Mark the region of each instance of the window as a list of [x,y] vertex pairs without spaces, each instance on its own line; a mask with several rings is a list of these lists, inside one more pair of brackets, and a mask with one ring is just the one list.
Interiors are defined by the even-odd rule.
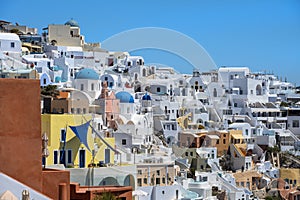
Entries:
[[147,178],[144,178],[143,181],[144,184],[147,184]]
[[46,157],[42,157],[42,165],[45,166],[46,162]]
[[66,142],[66,130],[65,129],[61,129],[61,137],[60,141],[62,142]]
[[15,48],[15,43],[13,42],[11,42],[11,48]]
[[83,108],[83,114],[87,113],[86,112],[86,108]]
[[217,91],[215,87],[213,91],[213,96],[216,97],[217,97]]
[[68,149],[68,153],[67,158],[68,160],[67,161],[69,164],[72,163],[72,149]]
[[84,85],[82,83],[80,86],[80,90],[83,91],[84,89]]
[[43,84],[46,85],[46,78],[43,79]]
[[79,108],[77,108],[77,114],[80,114],[81,113],[81,109]]
[[156,185],[160,185],[160,178],[156,178]]
[[217,139],[216,144],[219,144],[219,139]]
[[157,170],[156,173],[157,176],[160,176],[160,170]]
[[137,183],[138,181],[138,186],[142,186],[142,182],[141,178],[138,178]]
[[246,128],[245,133],[248,137],[248,129],[247,130]]
[[165,194],[165,191],[163,189],[162,194]]
[[226,139],[223,139],[223,144],[226,144]]
[[92,83],[91,86],[91,90],[94,91],[94,83]]
[[188,152],[185,152],[185,155],[188,156]]
[[193,152],[190,152],[190,156],[193,156]]
[[58,151],[56,150],[55,149],[53,154],[54,156],[54,164],[58,164]]
[[126,145],[126,139],[122,139],[122,145]]
[[293,120],[292,123],[292,127],[295,128],[299,128],[299,120]]
[[162,178],[162,183],[165,184],[165,177]]
[[60,150],[60,159],[59,163],[62,164],[64,164],[65,166],[66,162],[66,151],[62,150]]
[[157,87],[157,92],[161,92],[161,88],[159,87]]
[[138,174],[141,175],[142,175],[142,170],[138,170]]
[[248,181],[247,180],[246,187],[250,189],[250,182]]

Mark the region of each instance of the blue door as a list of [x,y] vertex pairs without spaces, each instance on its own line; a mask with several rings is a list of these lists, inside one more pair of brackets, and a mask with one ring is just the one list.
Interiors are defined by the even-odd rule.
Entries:
[[82,148],[79,152],[79,166],[80,168],[84,168],[85,166],[85,150],[82,150]]
[[105,149],[105,161],[106,165],[108,163],[110,163],[110,149]]

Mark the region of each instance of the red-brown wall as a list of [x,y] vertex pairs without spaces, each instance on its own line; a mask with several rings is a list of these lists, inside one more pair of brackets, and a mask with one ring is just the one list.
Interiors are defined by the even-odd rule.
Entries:
[[41,151],[42,153],[41,128],[40,101],[40,93],[39,80],[17,79],[0,79],[0,157],[0,171],[39,191],[42,191],[42,178],[41,174],[42,172]]
[[60,195],[59,190],[60,192],[59,186],[60,184],[64,184],[65,186],[65,191],[62,191],[67,194],[67,198],[65,199],[70,199],[70,172],[68,171],[64,171],[47,169],[45,171],[44,169],[42,174],[43,180],[43,189],[42,193],[52,198],[53,199],[60,199],[59,197]]

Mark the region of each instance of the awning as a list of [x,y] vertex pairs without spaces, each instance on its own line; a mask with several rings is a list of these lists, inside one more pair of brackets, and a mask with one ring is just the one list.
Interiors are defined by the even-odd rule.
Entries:
[[87,135],[90,122],[91,121],[89,121],[84,124],[77,126],[69,126],[71,129],[79,139],[81,143],[83,143],[90,152],[91,152],[91,151],[88,145],[87,139]]
[[264,112],[268,113],[266,112],[280,112],[280,109],[272,108],[251,108],[251,111],[254,112],[260,112],[260,113]]
[[244,139],[243,135],[241,134],[231,134],[231,137],[235,139]]
[[217,135],[206,135],[211,139],[219,139],[219,136]]

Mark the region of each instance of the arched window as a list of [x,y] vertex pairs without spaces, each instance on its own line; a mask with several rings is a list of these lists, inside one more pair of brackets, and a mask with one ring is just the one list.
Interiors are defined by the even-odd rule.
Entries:
[[213,95],[215,97],[217,97],[217,92],[216,88],[214,88]]
[[261,85],[257,85],[256,88],[256,95],[262,95],[262,89]]

